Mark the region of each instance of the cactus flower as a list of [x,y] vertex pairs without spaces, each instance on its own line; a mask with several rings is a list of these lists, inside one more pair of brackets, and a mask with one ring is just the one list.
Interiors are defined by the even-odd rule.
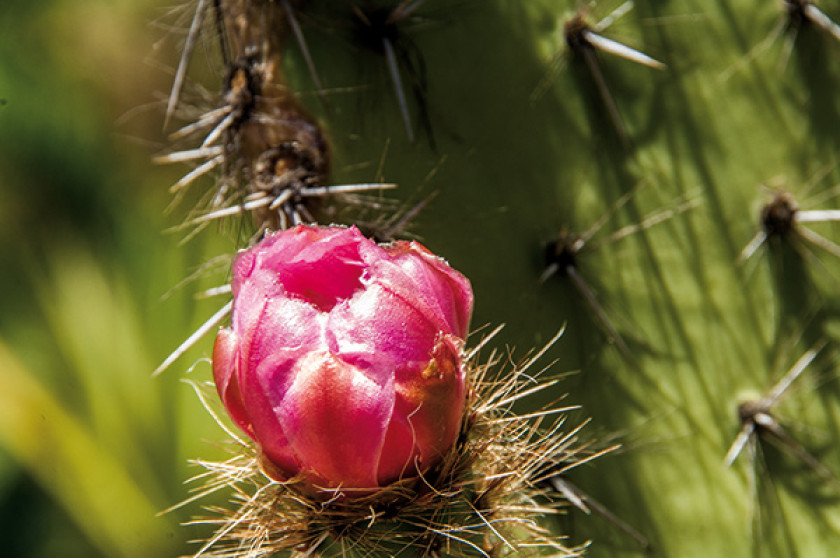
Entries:
[[467,332],[473,298],[468,280],[415,241],[380,246],[364,237],[356,228],[301,226],[271,234],[254,247],[239,253],[233,265],[232,289],[234,300],[230,327],[220,329],[213,352],[213,372],[219,395],[235,423],[259,445],[267,474],[282,480],[299,475],[311,484],[328,488],[371,489],[422,473],[440,461],[458,435],[466,397],[466,376],[460,352]]

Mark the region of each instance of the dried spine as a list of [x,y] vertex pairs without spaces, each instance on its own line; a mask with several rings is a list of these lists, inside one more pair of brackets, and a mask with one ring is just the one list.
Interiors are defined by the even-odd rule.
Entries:
[[[196,166],[172,187],[173,193],[180,193],[202,176],[221,168],[221,177],[205,204],[184,225],[199,226],[218,219],[247,213],[253,216],[258,231],[284,229],[296,224],[317,222],[319,211],[325,198],[343,194],[393,188],[392,184],[329,185],[330,167],[330,152],[328,140],[320,125],[301,105],[288,85],[282,69],[288,36],[301,33],[289,2],[229,0],[214,2],[212,6],[218,24],[223,61],[227,68],[218,105],[207,110],[171,135],[174,141],[198,141],[200,145],[177,150],[157,158],[160,163],[188,162]],[[170,99],[169,111],[177,115],[186,62],[182,59]],[[197,12],[192,26],[200,26],[206,15]],[[201,1],[196,10],[205,11],[212,7]],[[355,200],[346,196],[339,201],[350,204]]]

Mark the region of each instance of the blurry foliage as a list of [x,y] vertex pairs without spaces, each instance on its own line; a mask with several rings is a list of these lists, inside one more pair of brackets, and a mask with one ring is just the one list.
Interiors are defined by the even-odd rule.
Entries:
[[[428,68],[428,111],[436,142],[408,142],[382,59],[350,43],[339,19],[300,14],[333,113],[322,113],[334,143],[336,182],[370,181],[384,152],[384,179],[400,183],[399,197],[416,201],[432,191],[439,193],[414,224],[423,241],[471,278],[477,294],[474,327],[505,322],[504,339],[521,355],[568,323],[567,334],[550,351],[557,371],[581,370],[562,386],[593,420],[591,435],[621,434],[628,451],[600,459],[572,474],[574,482],[650,538],[660,556],[825,556],[840,545],[840,500],[798,461],[765,444],[754,492],[747,454],[726,470],[722,460],[739,427],[735,410],[743,392],[762,393],[814,342],[824,338],[832,345],[778,405],[779,416],[791,420],[797,438],[840,474],[840,408],[836,360],[839,263],[821,252],[819,264],[789,250],[762,250],[739,268],[735,259],[757,229],[763,182],[803,195],[824,194],[823,207],[838,207],[830,192],[840,181],[840,44],[813,28],[800,29],[788,60],[784,51],[790,32],[766,40],[785,18],[778,2],[751,0],[646,0],[604,32],[667,63],[662,73],[603,54],[598,58],[635,150],[622,150],[585,64],[566,53],[561,26],[578,5],[572,0],[427,2],[425,25],[411,35]],[[154,48],[163,31],[148,24],[164,14],[159,1],[4,0],[0,5],[0,382],[0,538],[3,556],[168,556],[189,551],[185,541],[203,530],[176,526],[198,512],[198,504],[156,518],[150,515],[186,498],[187,459],[213,457],[220,432],[179,377],[207,379],[209,366],[196,360],[209,353],[208,338],[157,380],[148,373],[218,305],[192,296],[216,277],[162,296],[209,257],[233,251],[234,226],[179,247],[179,236],[161,234],[183,214],[163,215],[178,170],[151,167],[149,157],[163,148],[162,103],[175,64],[178,33]],[[630,364],[612,348],[573,286],[556,277],[540,285],[543,245],[561,229],[586,230],[625,193],[638,186],[637,194],[605,226],[605,235],[696,192],[702,207],[581,257],[580,270],[637,359]],[[640,556],[634,542],[598,519],[571,510],[556,526],[577,542],[593,538],[592,556]],[[293,44],[287,69],[304,102],[315,112],[323,111],[311,79]],[[210,40],[191,68],[212,89],[220,66]],[[590,12],[595,22],[622,2],[601,0]],[[814,225],[829,238],[840,239],[840,226]],[[824,0],[822,9],[838,20],[840,4]]]
[[[160,146],[162,119],[157,107],[147,107],[155,94],[168,88],[168,75],[150,64],[153,54],[149,22],[160,15],[152,2],[34,2],[10,0],[0,4],[0,259],[0,362],[0,537],[3,556],[169,556],[186,552],[191,530],[177,526],[198,511],[197,507],[156,518],[157,513],[185,498],[183,481],[195,473],[186,460],[212,450],[202,441],[218,437],[215,426],[177,374],[153,380],[149,376],[159,361],[200,319],[193,296],[178,290],[165,300],[161,297],[205,259],[198,245],[178,249],[176,236],[161,234],[168,222],[161,212],[168,202],[166,188],[173,175],[150,166],[150,156]],[[210,367],[197,366],[196,376],[203,380]]]

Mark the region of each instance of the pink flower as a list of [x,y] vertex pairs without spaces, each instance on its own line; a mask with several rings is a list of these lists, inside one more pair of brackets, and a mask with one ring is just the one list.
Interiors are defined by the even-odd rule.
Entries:
[[259,445],[270,474],[284,480],[300,474],[311,484],[333,488],[372,489],[402,478],[413,477],[438,463],[457,438],[466,398],[465,373],[460,354],[474,301],[468,280],[415,241],[380,246],[365,238],[356,228],[299,226],[268,236],[256,246],[239,254],[234,261],[232,286],[234,303],[230,327],[221,329],[214,345],[213,368],[217,389],[232,419]]

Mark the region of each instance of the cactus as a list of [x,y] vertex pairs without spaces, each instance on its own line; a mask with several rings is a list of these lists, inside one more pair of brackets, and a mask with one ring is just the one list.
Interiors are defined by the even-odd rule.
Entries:
[[[572,546],[591,541],[586,556],[824,556],[840,545],[840,409],[836,379],[838,240],[836,187],[838,183],[840,43],[834,21],[840,20],[840,5],[834,2],[725,0],[677,2],[604,0],[584,5],[573,0],[427,2],[396,20],[398,33],[372,44],[374,21],[344,9],[351,2],[292,3],[296,23],[287,30],[282,70],[294,99],[322,125],[331,145],[331,184],[394,183],[397,189],[363,195],[411,217],[405,229],[468,275],[475,289],[474,326],[506,324],[492,343],[515,348],[514,358],[546,343],[565,325],[565,333],[545,354],[555,373],[570,373],[548,400],[567,392],[596,448],[614,450],[570,470],[552,486],[557,498],[570,504],[548,526]],[[47,72],[31,77],[17,65],[0,64],[4,183],[3,254],[16,264],[2,284],[18,319],[0,319],[0,372],[7,387],[0,396],[0,447],[14,459],[0,477],[26,472],[41,488],[22,490],[39,510],[62,506],[61,528],[81,536],[71,553],[132,556],[196,551],[168,541],[207,536],[207,529],[180,530],[174,524],[200,512],[194,502],[161,517],[142,550],[121,527],[189,497],[179,483],[195,472],[181,465],[186,459],[223,454],[196,440],[224,438],[177,377],[212,349],[209,337],[198,341],[160,379],[145,378],[152,368],[220,306],[211,301],[191,302],[191,295],[219,283],[202,275],[162,303],[154,300],[211,258],[244,246],[255,229],[240,215],[178,247],[184,233],[160,237],[160,228],[176,226],[216,181],[201,177],[166,218],[166,188],[184,174],[146,164],[147,151],[125,156],[91,140],[89,160],[63,155],[74,146],[60,145],[61,112],[24,111],[27,102],[52,107],[37,91],[79,88],[79,57],[72,57],[69,77]],[[77,52],[99,52],[101,69],[141,68],[141,55],[102,55],[94,36],[116,14],[58,1],[37,15],[23,2],[8,2],[8,18],[37,24],[71,13]],[[65,449],[51,454],[75,480],[95,475],[102,484],[60,481],[23,435],[47,415],[47,433],[74,436],[84,455]],[[202,83],[216,103],[224,74],[210,17],[196,52],[210,52],[193,58],[185,83]],[[127,111],[151,96],[150,86],[168,91],[173,72],[143,71],[118,106]],[[104,134],[117,114],[105,116],[68,94],[68,113]],[[130,507],[109,503],[126,521],[108,522],[84,503],[108,507],[108,481],[116,477]],[[163,103],[134,121],[131,134],[153,137],[164,119]],[[10,555],[50,555],[50,545],[21,537]],[[38,174],[41,159],[71,170],[46,180]],[[165,18],[187,31],[195,4]],[[52,55],[71,52],[51,34],[37,35]],[[350,218],[372,223],[381,215],[376,207],[360,208]],[[23,234],[40,242],[34,259],[19,247]],[[71,210],[41,202],[73,192]],[[49,237],[44,222],[72,232],[77,239]],[[5,61],[16,58],[14,32],[0,50]],[[188,377],[209,378],[209,367],[198,362]],[[131,11],[120,15],[136,24],[151,14]],[[43,62],[37,50],[27,50],[27,63]],[[133,393],[135,408],[112,394]],[[3,510],[17,509],[17,501],[4,496]],[[196,107],[186,88],[180,106]],[[132,185],[119,200],[115,183]],[[134,451],[118,443],[122,436],[133,440]],[[42,305],[44,317],[20,301]],[[63,392],[68,380],[82,397]],[[125,167],[148,172],[141,181]],[[177,69],[177,51],[166,62]],[[105,96],[112,83],[96,87]]]

